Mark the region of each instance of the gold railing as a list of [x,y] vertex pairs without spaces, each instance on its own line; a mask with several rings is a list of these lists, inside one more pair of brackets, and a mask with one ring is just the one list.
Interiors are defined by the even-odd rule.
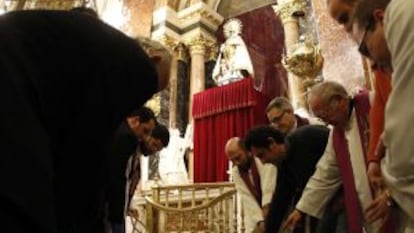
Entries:
[[234,183],[200,183],[196,184],[156,187],[152,188],[152,197],[146,196],[146,223],[147,232],[155,233],[192,232],[204,232],[225,233],[238,232],[238,226],[243,224],[238,224],[242,218],[238,217],[238,213],[237,197]]

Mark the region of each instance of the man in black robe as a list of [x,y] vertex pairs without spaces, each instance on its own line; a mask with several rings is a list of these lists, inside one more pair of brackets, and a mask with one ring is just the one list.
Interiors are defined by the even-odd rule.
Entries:
[[2,224],[2,232],[15,233],[28,232],[32,233],[103,232],[102,211],[99,207],[103,194],[103,176],[106,150],[117,126],[134,109],[140,106],[156,92],[164,88],[168,82],[171,57],[169,53],[156,49],[144,51],[135,40],[129,38],[96,18],[78,12],[50,11],[37,11],[13,12],[0,16],[0,188],[0,217]]

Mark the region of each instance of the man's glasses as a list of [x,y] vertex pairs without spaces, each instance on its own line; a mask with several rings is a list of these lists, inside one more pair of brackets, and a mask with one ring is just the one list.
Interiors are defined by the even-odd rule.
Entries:
[[338,103],[334,98],[331,98],[327,104],[325,105],[324,105],[323,109],[317,110],[318,111],[313,111],[313,115],[323,120],[325,120],[329,118],[329,117],[333,115],[336,110],[336,107]]
[[285,115],[286,111],[283,111],[280,115],[271,119],[271,123],[274,124],[276,124],[280,122],[284,115]]
[[363,36],[359,44],[359,46],[358,50],[361,54],[362,55],[368,58],[370,58],[370,53],[368,48],[366,44],[366,39],[367,31],[371,29],[375,22],[374,22],[370,21],[372,22],[367,23],[366,27],[365,25]]

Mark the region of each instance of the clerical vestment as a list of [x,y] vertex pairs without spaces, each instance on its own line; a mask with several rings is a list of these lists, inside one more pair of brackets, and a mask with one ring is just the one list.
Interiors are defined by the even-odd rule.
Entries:
[[413,23],[413,15],[411,11],[414,6],[414,1],[392,0],[387,7],[384,24],[385,34],[392,59],[393,70],[392,85],[393,90],[390,94],[386,108],[385,117],[385,126],[384,143],[387,148],[387,154],[384,159],[382,169],[383,176],[394,200],[398,203],[399,207],[408,215],[411,222],[409,228],[414,232],[414,148],[413,143],[414,131],[412,127],[414,116],[414,110],[412,102],[414,95],[413,89],[414,87],[413,73],[414,69],[414,62],[412,42],[414,38]]
[[[254,156],[254,162],[257,168],[258,173],[260,180],[260,189],[261,195],[260,206],[256,197],[243,179],[237,166],[234,166],[231,171],[232,178],[235,183],[238,194],[241,196],[242,201],[244,210],[246,233],[250,233],[254,230],[256,226],[259,221],[264,221],[264,215],[263,217],[262,207],[266,205],[270,204],[273,193],[275,188],[276,178],[276,173],[277,171],[275,166],[271,164],[264,164],[258,159]],[[252,180],[253,184],[258,182],[254,182],[254,177],[249,175]],[[257,189],[259,187],[253,187]]]
[[[334,144],[334,134],[335,130],[331,130],[327,146],[323,155],[317,165],[317,168],[314,174],[309,180],[300,200],[297,205],[296,208],[305,213],[316,217],[321,218],[332,197],[344,183],[345,178],[341,172],[343,160],[338,160],[336,151],[338,151]],[[364,223],[363,212],[373,200],[373,196],[369,184],[368,177],[366,171],[365,151],[366,147],[363,142],[366,137],[365,130],[360,130],[357,115],[353,109],[350,117],[348,129],[344,131],[344,138],[343,143],[347,147],[349,154],[348,162],[350,175],[356,192],[357,206],[357,213],[352,212],[351,214],[360,216],[359,221],[367,233],[374,233],[379,232],[380,226],[379,221],[372,224]],[[345,196],[349,195],[345,191]],[[361,233],[363,229],[359,229]]]

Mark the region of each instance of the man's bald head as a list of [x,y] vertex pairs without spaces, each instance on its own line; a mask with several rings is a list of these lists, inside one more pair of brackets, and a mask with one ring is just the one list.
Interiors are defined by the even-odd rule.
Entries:
[[244,145],[241,144],[244,144],[242,139],[238,137],[233,137],[228,140],[227,141],[225,148],[226,149],[224,149],[227,156],[228,157],[230,153],[236,150],[240,149],[244,149]]
[[247,162],[248,153],[245,148],[244,143],[244,142],[241,138],[237,137],[233,137],[228,140],[225,146],[225,153],[228,158],[234,165],[238,166],[243,164]]

